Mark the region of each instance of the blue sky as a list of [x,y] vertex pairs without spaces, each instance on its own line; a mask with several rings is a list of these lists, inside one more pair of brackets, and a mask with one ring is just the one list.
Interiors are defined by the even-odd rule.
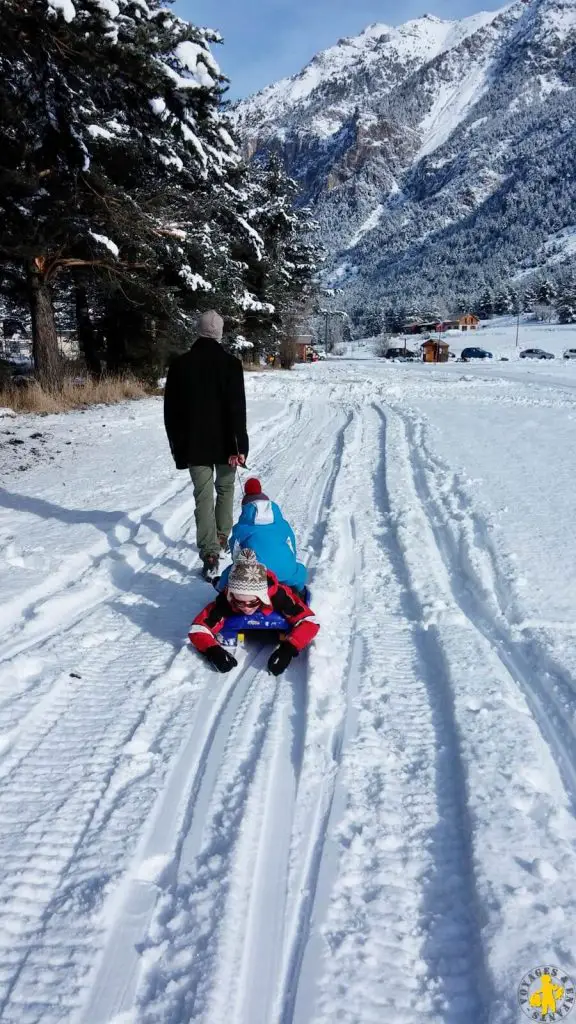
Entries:
[[407,0],[401,4],[387,0],[216,0],[176,0],[174,8],[179,14],[200,25],[208,25],[219,30],[225,38],[224,46],[215,47],[215,54],[224,72],[231,80],[230,98],[247,95],[280,78],[298,72],[316,52],[337,42],[342,36],[358,34],[367,24],[377,21],[395,25],[428,12],[443,18],[460,18],[483,9],[495,10],[506,1],[460,0]]

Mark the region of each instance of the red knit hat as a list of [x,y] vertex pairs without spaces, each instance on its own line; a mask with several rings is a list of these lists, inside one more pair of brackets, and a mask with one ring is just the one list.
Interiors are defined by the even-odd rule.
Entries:
[[251,477],[245,482],[244,491],[245,495],[253,497],[262,493],[262,487],[260,482],[256,477]]
[[266,501],[270,499],[262,491],[261,482],[256,478],[252,477],[246,481],[244,488],[244,496],[242,500],[242,504],[243,506],[255,501]]

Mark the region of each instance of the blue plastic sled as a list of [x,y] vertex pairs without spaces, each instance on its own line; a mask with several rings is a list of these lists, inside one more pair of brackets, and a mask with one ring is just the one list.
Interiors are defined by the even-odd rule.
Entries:
[[[245,634],[249,632],[270,634],[265,637],[257,637],[265,642],[274,642],[290,631],[291,626],[282,615],[273,611],[267,615],[260,611],[249,615],[240,614],[232,616],[227,619],[224,627],[217,637],[220,644],[226,647],[234,647],[245,642]],[[308,605],[310,601],[310,592],[306,587],[304,599]]]

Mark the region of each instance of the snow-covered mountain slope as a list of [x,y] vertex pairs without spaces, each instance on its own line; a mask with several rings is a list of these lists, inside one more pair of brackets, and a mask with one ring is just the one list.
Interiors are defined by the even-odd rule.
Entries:
[[[355,112],[358,96],[364,87],[367,100],[377,87],[381,92],[395,88],[400,82],[439,55],[455,47],[496,18],[500,12],[484,12],[461,21],[444,21],[432,15],[410,21],[397,28],[378,23],[368,26],[359,36],[341,40],[337,45],[318,54],[299,74],[276,83],[242,103],[239,108],[240,121],[250,129],[257,128],[260,138],[275,133],[280,120],[297,118],[306,112],[308,130],[327,137],[339,130],[347,117]],[[351,80],[357,88],[351,93],[345,88],[334,104],[327,92],[332,88],[349,84]],[[327,99],[330,110],[324,114]]]
[[271,86],[236,107],[237,123],[249,153],[279,152],[291,173],[302,182],[304,198],[314,204],[332,258],[331,269],[361,303],[371,302],[393,290],[398,296],[445,297],[448,302],[531,265],[530,256],[554,233],[573,223],[576,183],[573,171],[576,104],[576,8],[573,0],[519,0],[497,11],[481,13],[460,21],[444,21],[429,15],[396,28],[378,24],[316,56],[300,74]]

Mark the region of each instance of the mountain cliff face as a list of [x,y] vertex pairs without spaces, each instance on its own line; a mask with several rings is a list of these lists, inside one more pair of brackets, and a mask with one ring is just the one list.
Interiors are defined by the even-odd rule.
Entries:
[[249,155],[280,154],[289,172],[303,184],[303,199],[314,207],[330,256],[328,280],[343,287],[349,307],[373,307],[393,303],[434,303],[448,308],[461,299],[520,276],[546,262],[552,237],[576,224],[576,0],[520,0],[494,12],[484,12],[460,21],[443,21],[429,14],[395,29],[379,23],[317,55],[300,74],[272,85],[236,107],[237,124]]

